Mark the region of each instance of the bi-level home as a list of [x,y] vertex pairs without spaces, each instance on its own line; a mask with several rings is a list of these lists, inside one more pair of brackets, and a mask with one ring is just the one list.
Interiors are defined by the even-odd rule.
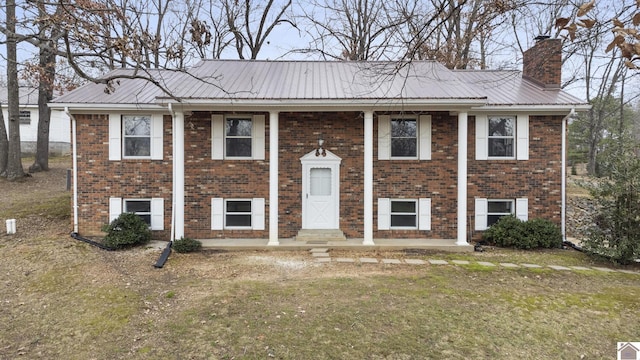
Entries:
[[[105,93],[103,85],[89,84],[54,100],[51,106],[71,116],[74,165],[73,229],[83,235],[99,235],[101,226],[124,212],[136,212],[148,222],[157,239],[188,237],[227,244],[248,239],[268,247],[307,241],[323,234],[365,245],[438,243],[466,247],[501,216],[512,214],[522,219],[545,218],[564,226],[564,174],[567,118],[589,106],[561,89],[561,41],[543,38],[524,54],[524,71],[453,71],[434,61],[409,62],[245,61],[205,60],[184,72],[160,70],[152,74],[161,88],[141,79],[121,79],[113,92]],[[115,70],[111,75],[131,75],[133,70]]]

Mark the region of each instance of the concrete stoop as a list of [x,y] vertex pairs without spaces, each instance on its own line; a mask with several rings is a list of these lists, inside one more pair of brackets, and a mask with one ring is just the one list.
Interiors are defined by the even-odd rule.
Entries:
[[309,244],[326,244],[330,242],[341,241],[345,241],[347,240],[344,234],[341,230],[337,229],[317,230],[301,229],[295,237],[295,241],[299,242],[303,242]]

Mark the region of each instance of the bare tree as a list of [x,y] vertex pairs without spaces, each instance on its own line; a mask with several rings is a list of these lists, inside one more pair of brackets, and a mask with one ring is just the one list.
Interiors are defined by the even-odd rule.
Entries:
[[327,0],[323,1],[312,1],[308,9],[303,9],[304,13],[300,20],[307,24],[307,32],[311,39],[308,49],[299,50],[311,53],[317,53],[325,59],[342,60],[378,60],[395,58],[400,48],[396,41],[396,35],[401,25],[405,24],[414,14],[408,4],[404,4],[400,1],[366,0]]
[[6,177],[6,171],[8,163],[9,144],[7,134],[7,130],[5,126],[4,115],[2,109],[2,104],[0,104],[0,177]]
[[[493,44],[498,42],[494,39],[500,35],[499,30],[504,27],[504,17],[522,5],[517,1],[490,0],[468,0],[464,1],[446,0],[432,0],[416,10],[419,16],[412,16],[409,20],[408,30],[405,34],[405,42],[409,45],[407,51],[407,57],[417,59],[429,59],[436,60],[452,69],[479,68],[483,69],[487,67],[488,56]],[[439,14],[435,18],[432,14]]]
[[24,177],[24,171],[21,159],[20,128],[19,119],[19,102],[17,66],[16,4],[14,0],[7,0],[6,7],[6,25],[7,33],[6,37],[7,61],[7,75],[8,95],[8,122],[9,134],[8,159],[6,171],[6,178],[11,181]]
[[[222,2],[227,20],[227,24],[234,37],[237,54],[240,59],[256,59],[259,53],[275,26],[283,24],[288,24],[295,27],[295,24],[285,16],[285,12],[291,7],[292,0],[287,0],[280,4],[273,0],[269,0],[265,2],[256,2],[249,0],[240,1],[236,0],[223,0]],[[275,13],[271,13],[272,9]]]

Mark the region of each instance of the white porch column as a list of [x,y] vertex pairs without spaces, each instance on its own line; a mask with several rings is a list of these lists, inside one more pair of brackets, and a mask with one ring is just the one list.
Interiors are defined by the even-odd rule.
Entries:
[[174,212],[174,239],[179,239],[184,237],[184,192],[185,180],[184,153],[184,113],[180,111],[173,112],[173,166],[174,172],[173,177],[174,209],[171,210]]
[[458,198],[457,209],[457,238],[456,245],[468,245],[466,227],[467,229],[467,158],[468,124],[468,116],[467,112],[460,112],[458,115],[458,165],[457,194]]
[[267,245],[271,246],[275,246],[279,245],[279,233],[278,229],[279,223],[279,218],[278,213],[279,209],[278,204],[279,195],[278,190],[279,186],[278,182],[279,166],[279,114],[275,111],[271,111],[269,114],[269,129],[270,134],[269,157],[269,240]]
[[374,245],[373,238],[373,111],[365,111],[364,114],[364,236],[363,245]]

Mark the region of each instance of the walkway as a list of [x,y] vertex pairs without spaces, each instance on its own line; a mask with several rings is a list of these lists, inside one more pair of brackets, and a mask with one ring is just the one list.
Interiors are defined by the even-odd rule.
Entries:
[[535,264],[523,263],[519,264],[511,263],[498,263],[483,261],[453,260],[433,259],[424,260],[418,259],[380,259],[368,257],[360,257],[356,258],[346,257],[331,257],[328,248],[314,248],[309,251],[317,263],[337,263],[382,264],[386,264],[429,265],[448,265],[469,266],[498,267],[512,269],[549,269],[559,271],[596,271],[608,273],[622,273],[640,275],[640,272],[630,270],[618,269],[614,269],[603,267],[563,266],[559,265],[548,265],[544,266]]

